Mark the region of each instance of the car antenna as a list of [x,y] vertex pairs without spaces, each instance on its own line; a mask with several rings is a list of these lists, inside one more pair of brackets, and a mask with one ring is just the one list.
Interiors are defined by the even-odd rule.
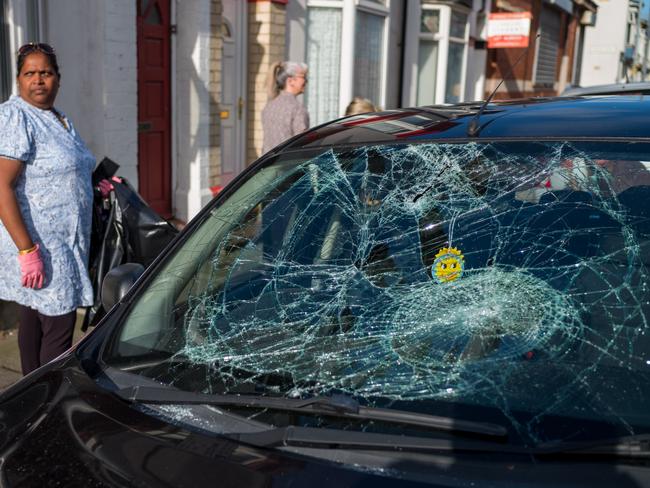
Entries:
[[[478,111],[468,125],[467,132],[468,137],[474,137],[479,135],[481,129],[479,124],[481,115],[496,93],[507,77],[510,76],[514,69],[524,56],[524,55],[528,53],[531,43],[520,55],[510,69],[506,77],[505,75],[481,106]],[[535,36],[535,42],[540,37],[540,33]]]

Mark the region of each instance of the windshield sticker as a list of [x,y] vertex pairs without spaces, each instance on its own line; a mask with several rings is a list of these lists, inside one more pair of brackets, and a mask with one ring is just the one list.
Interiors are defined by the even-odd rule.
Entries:
[[454,281],[462,276],[464,269],[464,257],[458,249],[449,247],[451,248],[442,248],[435,256],[435,260],[432,269],[432,273],[439,283],[444,283]]

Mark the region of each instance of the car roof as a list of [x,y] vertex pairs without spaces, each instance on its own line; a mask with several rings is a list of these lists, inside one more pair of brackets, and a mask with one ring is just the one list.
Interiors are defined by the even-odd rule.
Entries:
[[609,95],[632,94],[650,94],[650,82],[633,82],[629,83],[621,83],[597,85],[582,87],[568,87],[562,94],[562,96],[593,95]]
[[572,139],[650,139],[650,97],[640,96],[617,96],[613,97],[573,97],[537,98],[494,102],[487,105],[480,117],[480,133],[474,137],[468,137],[468,125],[475,117],[481,106],[481,102],[399,109],[342,118],[314,128],[292,139],[275,150],[280,151],[323,147],[400,142],[460,140],[525,139]]

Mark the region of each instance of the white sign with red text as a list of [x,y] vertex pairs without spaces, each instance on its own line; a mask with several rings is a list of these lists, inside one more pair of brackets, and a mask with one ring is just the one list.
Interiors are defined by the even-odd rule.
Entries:
[[490,13],[488,19],[488,48],[510,48],[527,47],[529,43],[529,38],[531,19],[532,16],[530,12],[516,12],[514,13]]

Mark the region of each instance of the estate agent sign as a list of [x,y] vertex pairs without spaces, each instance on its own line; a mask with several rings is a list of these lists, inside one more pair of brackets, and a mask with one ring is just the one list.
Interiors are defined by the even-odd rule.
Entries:
[[520,48],[527,47],[529,43],[529,37],[531,18],[531,12],[516,12],[514,13],[490,13],[488,19],[488,48]]

